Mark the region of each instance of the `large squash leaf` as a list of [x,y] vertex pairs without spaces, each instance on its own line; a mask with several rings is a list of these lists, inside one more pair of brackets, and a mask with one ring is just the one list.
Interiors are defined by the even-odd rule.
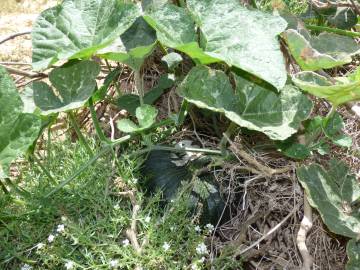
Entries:
[[347,244],[346,251],[347,249],[347,255],[349,259],[349,260],[346,266],[346,270],[360,270],[360,241],[358,241],[355,239],[351,239]]
[[49,9],[41,13],[34,24],[32,33],[33,53],[33,68],[36,70],[44,69],[60,60],[80,58],[88,58],[99,50],[107,46],[117,38],[129,28],[140,14],[139,8],[133,4],[126,4],[118,0],[65,0],[62,4]]
[[332,80],[326,77],[320,75],[313,72],[301,72],[293,76],[293,81],[298,87],[307,92],[318,97],[327,99],[335,106],[351,101],[360,100],[360,80],[356,79],[353,80],[345,78],[335,78]]
[[360,186],[355,176],[350,174],[348,169],[344,163],[340,161],[332,160],[329,165],[327,170],[316,164],[300,167],[297,171],[297,175],[308,196],[309,203],[318,210],[324,222],[330,230],[337,234],[352,238],[358,238],[360,235],[360,213],[353,205],[360,197]]
[[55,89],[53,89],[44,82],[36,82],[32,84],[32,89],[33,87],[35,105],[41,109],[43,114],[46,115],[53,113],[61,112],[79,108],[91,97],[96,87],[96,78],[100,71],[100,67],[96,62],[85,60],[87,61],[72,61],[60,67],[53,70],[49,75],[49,79]]
[[140,70],[145,58],[152,52],[155,46],[157,41],[156,34],[155,30],[147,24],[145,20],[141,17],[139,17],[132,26],[117,39],[110,46],[103,49],[99,52],[99,56],[103,58],[120,62],[124,63],[136,70]]
[[277,140],[284,140],[296,132],[302,120],[305,120],[310,114],[312,107],[311,101],[299,91],[293,87],[289,86],[285,87],[281,94],[277,94],[251,81],[234,74],[236,85],[236,93],[235,93],[228,78],[224,72],[210,69],[204,66],[197,66],[192,69],[178,89],[180,95],[190,102],[199,107],[222,113],[232,121],[241,126],[253,130],[259,131],[264,133],[272,139]]
[[259,77],[280,89],[286,84],[287,77],[283,55],[280,50],[280,46],[277,36],[286,29],[287,24],[285,20],[280,17],[254,10],[250,10],[242,6],[238,0],[188,0],[187,5],[201,31],[201,46],[207,55],[224,61],[231,66],[235,66]]
[[4,68],[0,67],[0,178],[7,177],[10,163],[20,155],[24,154],[37,138],[40,130],[41,124],[40,118],[32,114],[23,113],[23,104],[16,88],[15,84]]
[[205,54],[199,46],[197,42],[197,37],[195,29],[195,24],[189,13],[183,8],[170,4],[166,4],[159,7],[148,8],[143,17],[156,31],[158,40],[165,46],[179,50],[187,54],[198,63],[208,64],[220,61]]
[[302,30],[302,34],[293,29],[289,29],[284,34],[284,38],[285,38],[291,53],[297,62],[303,70],[312,71],[330,68],[343,65],[352,61],[351,55],[359,53],[360,47],[352,38],[331,33],[322,33],[316,37],[312,37],[306,30]]

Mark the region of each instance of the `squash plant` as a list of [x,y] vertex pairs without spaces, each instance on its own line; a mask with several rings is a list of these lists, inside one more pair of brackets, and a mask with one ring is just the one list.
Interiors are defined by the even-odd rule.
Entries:
[[[189,104],[224,115],[231,123],[227,132],[230,137],[237,126],[265,134],[269,139],[274,140],[284,154],[297,159],[308,158],[314,150],[326,154],[325,145],[329,142],[349,147],[352,141],[342,134],[343,120],[334,110],[345,102],[360,100],[360,70],[342,78],[330,78],[321,70],[340,66],[350,62],[352,56],[358,54],[360,47],[351,37],[325,33],[315,36],[303,27],[295,27],[278,14],[270,14],[243,6],[238,0],[189,0],[185,1],[145,0],[140,2],[120,0],[64,0],[61,4],[42,12],[35,22],[32,33],[33,57],[33,68],[37,70],[52,69],[49,75],[50,86],[43,82],[35,82],[27,88],[26,99],[33,113],[23,112],[23,104],[6,70],[0,69],[0,177],[6,177],[10,162],[25,152],[39,136],[41,122],[38,115],[57,115],[66,112],[80,139],[91,155],[91,160],[47,195],[49,196],[74,179],[100,157],[112,150],[114,146],[150,132],[153,128],[165,125],[180,125],[183,121]],[[105,98],[108,87],[120,74],[119,69],[113,70],[99,88],[97,78],[101,68],[95,60],[115,61],[128,66],[134,71],[135,82],[138,95],[119,95],[116,100],[120,108],[125,109],[137,119],[121,119],[117,124],[119,130],[130,134],[113,141],[106,137],[98,121],[94,107]],[[156,49],[163,53],[163,60],[172,74],[164,75],[157,86],[145,94],[141,70],[146,59]],[[157,110],[153,104],[167,88],[177,87],[177,94],[183,98],[183,106],[177,115],[156,123]],[[74,111],[89,106],[97,135],[101,142],[101,147],[94,155],[76,122]],[[308,182],[313,178],[317,180],[316,187],[332,181],[320,167],[313,165],[298,170],[299,179],[311,197],[313,188]],[[334,106],[328,116],[309,119],[313,106],[308,94],[326,99]],[[355,189],[356,184],[344,169],[338,180],[342,182],[323,189],[319,196],[331,196],[343,183],[349,183]],[[284,54],[284,45],[302,71],[295,74],[288,74]],[[353,269],[358,258],[354,253],[359,244],[350,240],[348,253],[350,258],[349,269]],[[174,72],[184,57],[192,60],[191,70],[187,74]],[[350,228],[345,236],[354,237],[358,232],[359,220],[354,216]],[[209,154],[221,154],[225,151],[207,149],[196,149]],[[306,138],[306,146],[298,142],[299,129]],[[339,211],[342,198],[340,193],[333,208]],[[157,147],[147,140],[147,153]],[[340,214],[328,226],[343,220]],[[318,208],[315,198],[311,204]],[[180,151],[168,147],[166,151]],[[342,18],[339,12],[334,20]],[[187,147],[179,150],[187,153]],[[163,181],[172,181],[169,177]],[[322,214],[325,221],[328,216]]]

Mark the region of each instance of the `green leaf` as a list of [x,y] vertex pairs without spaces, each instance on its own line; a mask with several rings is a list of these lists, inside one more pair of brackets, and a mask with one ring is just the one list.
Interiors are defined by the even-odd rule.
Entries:
[[118,0],[65,0],[62,4],[49,9],[41,13],[34,24],[32,33],[33,55],[33,69],[38,70],[46,68],[60,60],[84,58],[89,58],[99,50],[109,45],[132,25],[136,19],[141,14],[139,8],[133,4],[126,4]]
[[176,69],[177,67],[183,60],[182,56],[180,54],[173,52],[164,56],[161,60],[165,63],[166,63],[167,68],[172,71]]
[[[147,92],[144,96],[144,103],[150,105],[154,104],[161,96],[165,91],[167,89],[168,89],[174,85],[174,78],[173,78],[168,74],[161,76],[157,85]],[[136,107],[137,109],[140,105],[140,100],[138,95],[128,94],[129,95],[124,95],[119,97],[117,101],[117,106],[118,104],[119,109],[124,109],[128,111],[131,115],[135,115]]]
[[242,6],[238,0],[188,0],[187,5],[201,32],[201,46],[206,54],[214,58],[222,60],[228,64],[242,69],[268,82],[279,89],[283,88],[286,82],[287,78],[284,59],[277,36],[285,30],[287,25],[286,21],[279,16],[276,16],[256,10],[250,10]]
[[340,146],[345,147],[351,147],[352,143],[352,141],[351,137],[345,135],[342,131],[342,130],[345,126],[345,125],[342,118],[339,113],[335,112],[329,119],[325,119],[323,122],[323,130],[325,135],[334,143]]
[[312,108],[312,104],[310,100],[294,87],[286,86],[280,94],[275,93],[258,84],[234,74],[236,85],[236,95],[228,78],[224,72],[210,69],[204,66],[197,66],[192,69],[179,87],[178,92],[182,96],[188,101],[199,107],[222,113],[228,118],[240,126],[253,130],[259,131],[264,133],[272,139],[277,140],[285,140],[297,131],[301,122],[309,116]]
[[34,92],[34,99],[36,106],[40,108],[45,115],[53,113],[68,111],[82,107],[92,95],[96,87],[96,78],[100,71],[100,66],[95,62],[85,60],[87,61],[72,61],[60,67],[53,70],[49,75],[49,79],[55,89],[53,89],[44,82],[36,82],[32,84]]
[[360,241],[358,241],[355,239],[351,239],[347,244],[346,250],[347,252],[348,260],[349,258],[348,262],[346,266],[346,270],[360,270]]
[[98,56],[107,59],[120,62],[126,64],[135,70],[140,70],[146,57],[151,54],[156,44],[156,33],[154,29],[147,24],[145,20],[141,17],[136,19],[133,25],[109,46],[99,51]]
[[356,201],[360,196],[360,186],[355,176],[349,174],[349,170],[343,162],[333,160],[329,165],[327,171],[319,165],[315,164],[300,167],[297,171],[297,175],[308,196],[309,202],[312,206],[318,210],[324,222],[330,230],[337,234],[352,238],[356,238],[360,236],[360,216],[358,210],[352,208],[352,203]]
[[92,97],[94,103],[101,101],[105,98],[111,84],[118,78],[121,73],[122,69],[119,67],[117,68],[116,68],[109,73],[104,80],[103,85],[94,93]]
[[139,125],[142,129],[146,129],[150,127],[155,123],[158,112],[157,109],[152,106],[148,105],[145,104],[140,107],[139,106],[136,110],[136,118],[138,119]]
[[155,123],[158,112],[157,109],[149,105],[146,104],[141,106],[136,109],[136,117],[138,121],[139,125],[136,125],[135,123],[128,119],[122,119],[117,122],[117,128],[123,132],[129,133],[140,132],[141,132],[149,128]]
[[301,160],[308,158],[311,154],[311,153],[310,149],[306,146],[302,144],[298,143],[292,138],[289,139],[282,142],[277,142],[277,146],[282,153],[288,157]]
[[335,107],[342,104],[346,103],[350,101],[355,101],[360,99],[360,81],[352,81],[343,77],[341,81],[339,78],[334,78],[335,81],[329,80],[331,79],[320,75],[313,72],[301,72],[296,74],[292,77],[293,81],[298,87],[307,92],[315,96],[326,99],[332,103]]
[[351,56],[356,54],[360,51],[360,47],[352,38],[331,33],[322,33],[316,37],[312,37],[304,30],[302,34],[295,30],[289,28],[283,35],[288,45],[290,52],[303,70],[314,71],[321,69],[327,69],[343,65],[352,61]]
[[140,130],[139,127],[135,123],[128,119],[122,119],[117,122],[117,128],[121,131],[127,133],[132,133],[136,132]]
[[195,24],[191,16],[185,9],[172,4],[166,4],[158,8],[151,8],[142,16],[156,31],[158,40],[165,46],[179,50],[189,55],[196,62],[204,64],[208,64],[220,61],[205,54],[199,46],[197,42],[197,37],[195,29]]
[[16,88],[15,84],[4,68],[0,67],[0,178],[8,177],[8,172],[11,162],[19,156],[25,153],[37,138],[40,130],[41,122],[40,118],[32,114],[23,113],[24,107]]

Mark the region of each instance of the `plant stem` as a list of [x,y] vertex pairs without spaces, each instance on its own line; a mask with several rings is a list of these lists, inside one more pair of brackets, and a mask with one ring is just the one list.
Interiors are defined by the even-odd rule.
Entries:
[[188,107],[188,103],[189,104],[187,100],[185,99],[184,98],[180,109],[180,110],[178,114],[178,117],[176,125],[179,126],[183,124],[185,120],[186,115]]
[[81,132],[80,127],[78,125],[74,115],[72,111],[71,111],[68,113],[71,124],[73,127],[80,141],[80,142],[85,148],[90,156],[93,156],[93,152],[87,142],[85,138]]
[[135,85],[139,95],[140,101],[140,105],[143,106],[144,104],[144,94],[143,83],[143,79],[141,75],[141,71],[139,70],[134,70],[134,75]]
[[220,147],[222,154],[225,154],[226,152],[227,143],[228,143],[227,137],[230,138],[238,128],[238,126],[233,122],[231,122],[229,126],[225,132],[225,134],[222,138],[220,142]]
[[306,24],[306,28],[310,30],[319,31],[323,31],[337,34],[351,37],[355,38],[359,38],[360,36],[360,32],[354,32],[340,29],[336,28],[327,27],[323,26],[312,25]]
[[98,120],[96,112],[94,108],[94,106],[92,98],[90,98],[89,101],[89,106],[92,119],[97,135],[99,138],[101,142],[109,142],[109,141],[104,134],[100,126],[99,120]]
[[179,148],[164,146],[154,145],[156,146],[151,146],[147,148],[134,152],[130,155],[130,157],[140,155],[154,150],[161,151],[180,152],[192,152],[209,154],[214,155],[222,155],[222,153],[220,150],[216,150],[203,148],[201,148],[183,147]]
[[131,135],[127,135],[105,146],[94,156],[87,162],[83,165],[71,176],[59,184],[58,186],[45,196],[45,198],[47,198],[57,192],[77,177],[83,172],[90,166],[95,163],[98,159],[110,151],[114,147],[131,139]]
[[179,0],[179,3],[180,7],[184,7],[182,8],[186,7],[185,1],[183,0]]
[[56,184],[56,182],[54,178],[53,178],[51,174],[41,162],[39,158],[38,159],[34,153],[33,157],[35,161],[39,166],[40,168],[45,174],[53,184]]
[[9,192],[4,184],[0,178],[0,184],[2,189],[5,194],[9,194]]
[[52,159],[51,154],[51,123],[48,127],[47,138],[47,163],[50,164],[51,164],[51,157]]

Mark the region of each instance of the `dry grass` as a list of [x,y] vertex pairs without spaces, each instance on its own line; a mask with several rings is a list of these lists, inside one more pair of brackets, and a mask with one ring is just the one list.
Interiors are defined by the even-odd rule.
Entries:
[[[33,23],[39,13],[45,9],[56,4],[56,0],[24,0],[20,1],[14,0],[1,0],[0,19],[0,40],[5,37],[11,34],[18,33],[16,32],[30,31]],[[0,61],[21,62],[31,62],[31,39],[29,34],[25,36],[21,36],[0,45]]]
[[0,10],[0,15],[9,14],[17,14],[21,13],[26,14],[38,13],[39,11],[49,7],[50,6],[54,5],[54,2],[56,5],[56,0],[1,0],[1,4],[2,8]]

